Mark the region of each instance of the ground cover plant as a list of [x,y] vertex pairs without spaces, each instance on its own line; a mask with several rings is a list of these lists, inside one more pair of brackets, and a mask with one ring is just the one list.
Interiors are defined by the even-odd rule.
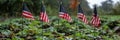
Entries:
[[[39,21],[39,19],[40,18],[36,17],[36,20],[32,21],[24,18],[17,18],[6,20],[5,22],[1,22],[0,25],[0,40],[4,39],[7,40],[12,40],[10,39],[15,40],[119,40],[120,38],[120,27],[119,29],[120,25],[120,16],[100,16],[101,20],[101,26],[100,28],[96,28],[90,25],[85,24],[80,20],[76,19],[78,18],[72,17],[73,18],[73,22],[71,23],[70,23],[65,20],[61,19],[57,17],[50,17],[49,20],[50,18],[50,23],[46,23]],[[88,17],[89,22],[92,19]]]

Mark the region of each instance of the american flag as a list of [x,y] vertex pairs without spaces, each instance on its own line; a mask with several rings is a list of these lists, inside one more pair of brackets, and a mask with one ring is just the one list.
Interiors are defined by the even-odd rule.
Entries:
[[100,25],[100,19],[98,15],[97,14],[97,9],[95,4],[94,9],[94,14],[90,23],[94,26],[97,27],[101,26]]
[[45,10],[45,7],[42,3],[40,14],[40,19],[41,21],[49,23],[49,20]]
[[23,8],[22,15],[26,18],[33,20],[34,20],[34,18],[28,8],[26,4],[27,3],[23,3]]
[[88,22],[85,15],[84,14],[82,9],[79,3],[78,8],[78,18],[82,20],[84,23],[88,24]]
[[66,12],[62,4],[61,2],[60,7],[59,17],[64,19],[68,21],[68,22],[72,22],[72,20],[68,13]]

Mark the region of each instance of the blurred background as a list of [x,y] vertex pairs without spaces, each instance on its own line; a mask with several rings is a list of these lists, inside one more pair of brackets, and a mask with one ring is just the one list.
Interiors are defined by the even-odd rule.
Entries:
[[[84,11],[85,15],[89,15],[88,16],[90,15],[91,16],[93,12],[93,5],[96,4],[98,8],[98,11],[99,15],[120,15],[120,1],[118,0],[95,0],[97,1],[91,0],[62,0],[63,4],[67,11],[71,16],[76,16],[77,14],[77,5],[80,3],[82,7],[82,8]],[[23,0],[0,0],[0,19],[2,16],[2,18],[17,17],[21,17],[22,11],[22,6]],[[59,5],[60,0],[51,0],[53,1],[47,0],[43,0],[44,1],[46,8],[47,14],[50,16],[58,16],[59,11],[59,7],[60,3]],[[24,0],[24,2],[26,2],[28,7],[30,11],[30,13],[31,11],[34,16],[39,16],[40,12],[41,1],[43,1],[41,0]]]

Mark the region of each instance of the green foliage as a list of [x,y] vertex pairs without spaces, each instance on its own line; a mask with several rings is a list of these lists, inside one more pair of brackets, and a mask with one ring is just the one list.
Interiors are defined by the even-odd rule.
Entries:
[[119,9],[120,5],[120,2],[116,3],[113,9],[112,13],[116,15],[120,15],[120,7]]
[[98,9],[98,13],[101,15],[120,15],[120,7],[119,9],[120,5],[120,2],[117,2],[117,3],[113,5],[113,1],[111,0],[107,0],[103,2],[102,1],[102,6],[99,6]]
[[110,12],[112,10],[113,4],[112,5],[113,1],[111,0],[107,0],[103,2],[102,1],[102,6],[101,6],[104,11]]
[[[10,20],[9,20],[6,22],[5,23],[1,23],[0,26],[0,37],[5,38],[6,38],[6,40],[12,39],[13,40],[30,40],[28,39],[35,40],[44,40],[42,39],[47,40],[66,40],[64,39],[68,40],[72,39],[76,39],[81,40],[79,39],[83,40],[81,39],[86,40],[92,40],[96,39],[94,40],[98,40],[100,39],[105,40],[109,39],[110,40],[114,40],[119,39],[120,36],[117,35],[115,31],[116,30],[111,29],[112,25],[113,27],[120,26],[120,21],[119,23],[120,18],[115,18],[119,16],[113,16],[115,17],[111,16],[113,17],[107,16],[108,17],[104,16],[100,16],[101,20],[101,28],[97,29],[99,28],[95,28],[89,25],[84,24],[82,21],[78,21],[78,19],[74,18],[73,23],[70,23],[65,20],[61,19],[59,19],[55,16],[56,17],[51,17],[50,22],[51,23],[46,23],[40,22],[37,18],[39,17],[36,17],[37,20],[35,20],[33,21],[22,18],[18,18]],[[9,23],[8,21],[10,21]]]

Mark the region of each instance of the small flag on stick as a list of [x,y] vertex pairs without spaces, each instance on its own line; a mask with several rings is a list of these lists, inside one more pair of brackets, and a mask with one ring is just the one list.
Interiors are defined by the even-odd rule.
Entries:
[[59,17],[64,19],[68,21],[68,22],[72,22],[72,20],[68,13],[66,12],[62,4],[62,3],[61,1],[60,8]]
[[95,4],[94,9],[94,16],[93,14],[92,19],[90,23],[94,26],[97,27],[101,26],[100,25],[100,19],[98,15],[97,14],[97,9]]
[[44,4],[42,4],[40,14],[40,19],[41,21],[49,23],[49,20],[47,15],[46,12]]
[[23,8],[22,15],[26,18],[33,20],[34,20],[34,18],[28,8],[26,4],[27,3],[23,3]]
[[78,8],[78,18],[82,20],[85,24],[89,24],[88,23],[86,16],[85,16],[81,7],[79,3]]

